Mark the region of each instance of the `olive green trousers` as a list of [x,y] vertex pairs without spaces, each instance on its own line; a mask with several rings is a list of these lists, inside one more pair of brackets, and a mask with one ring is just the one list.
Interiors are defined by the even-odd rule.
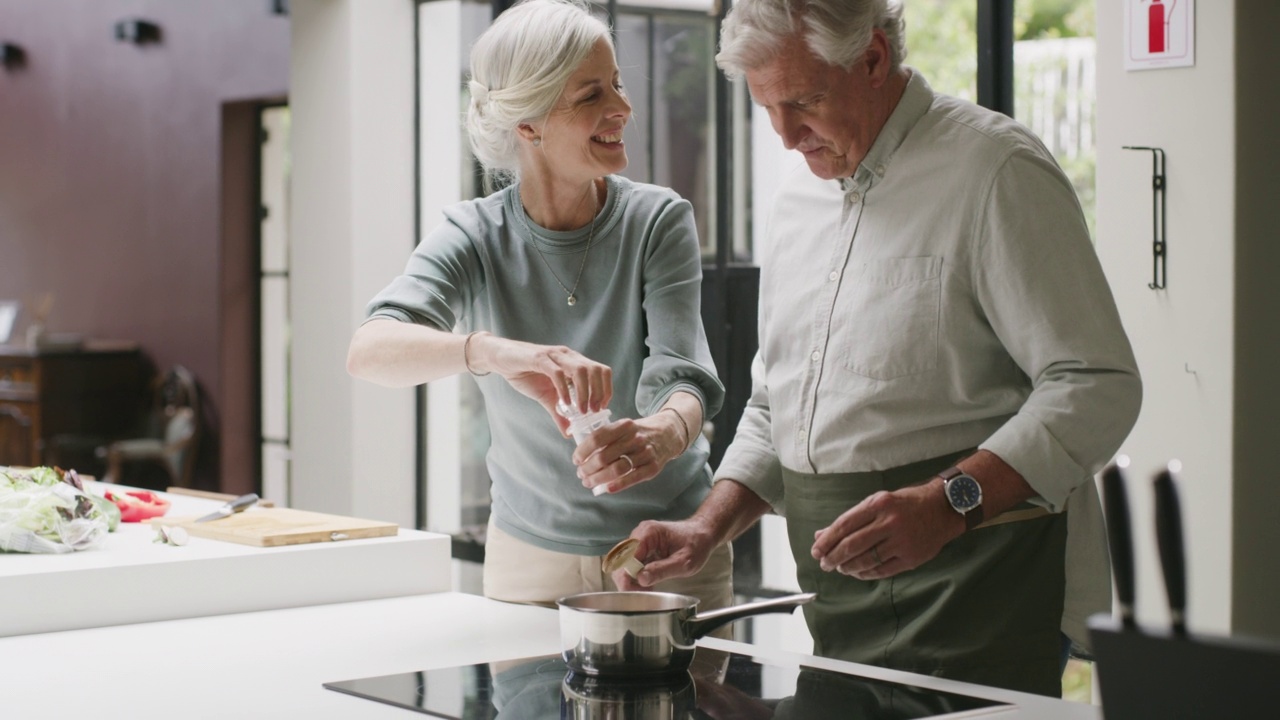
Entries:
[[883,580],[864,581],[835,572],[824,572],[810,555],[815,533],[870,495],[927,481],[968,453],[958,453],[885,471],[816,475],[784,471],[787,528],[801,588],[818,596],[803,609],[818,655],[1050,696],[1061,695],[1060,652],[1064,589],[1064,562],[1067,527],[1065,514],[1046,514],[1032,519],[978,527],[947,544],[935,558],[914,569]]

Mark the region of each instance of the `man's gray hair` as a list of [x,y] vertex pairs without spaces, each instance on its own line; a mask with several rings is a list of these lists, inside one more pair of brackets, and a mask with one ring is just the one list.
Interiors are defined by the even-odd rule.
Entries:
[[590,13],[584,0],[523,0],[501,14],[473,45],[471,52],[470,102],[467,109],[465,123],[472,150],[491,178],[514,179],[519,173],[517,128],[520,124],[545,118],[555,106],[571,76],[601,38],[613,46],[608,26]]
[[888,39],[891,71],[899,68],[906,56],[905,33],[900,0],[740,0],[733,5],[722,26],[717,64],[732,79],[773,60],[785,38],[801,31],[809,48],[824,62],[849,70],[860,59],[870,45],[874,29],[881,29]]

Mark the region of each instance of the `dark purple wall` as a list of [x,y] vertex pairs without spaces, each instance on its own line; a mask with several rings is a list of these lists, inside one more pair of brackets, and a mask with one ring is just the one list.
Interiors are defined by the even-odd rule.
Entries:
[[[21,299],[28,308],[46,291],[55,294],[48,330],[137,341],[158,368],[179,362],[196,373],[216,424],[244,421],[222,415],[224,385],[243,393],[244,381],[228,382],[225,352],[224,241],[223,194],[238,190],[224,181],[223,104],[233,101],[286,97],[289,77],[289,19],[271,14],[268,0],[0,0],[0,41],[16,43],[26,50],[26,67],[0,71],[0,299]],[[153,21],[163,29],[159,44],[136,46],[114,40],[113,27],[118,20],[137,17]],[[203,485],[214,483],[222,428],[215,426],[198,471]],[[248,365],[241,358],[233,375]],[[14,332],[22,333],[26,312]]]

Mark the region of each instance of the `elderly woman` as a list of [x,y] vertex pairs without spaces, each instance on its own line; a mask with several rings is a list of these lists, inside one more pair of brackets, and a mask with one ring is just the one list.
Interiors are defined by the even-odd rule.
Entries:
[[[528,0],[504,12],[473,46],[471,100],[466,122],[472,148],[488,173],[511,183],[491,196],[446,208],[444,221],[419,244],[403,273],[368,304],[368,319],[353,336],[347,365],[351,375],[387,386],[411,386],[466,371],[475,376],[485,399],[492,440],[486,463],[492,480],[492,508],[487,537],[483,592],[498,600],[548,604],[569,593],[615,588],[600,558],[642,520],[685,518],[697,508],[710,489],[709,445],[699,432],[704,418],[717,411],[723,399],[700,320],[700,257],[691,205],[669,189],[636,183],[615,175],[628,165],[622,135],[632,111],[621,83],[608,27],[570,0]],[[657,588],[699,596],[703,609],[731,603],[731,558],[727,547],[698,574]],[[556,411],[557,402],[574,403],[583,414],[609,408],[613,420],[576,447],[567,438],[568,421]]]

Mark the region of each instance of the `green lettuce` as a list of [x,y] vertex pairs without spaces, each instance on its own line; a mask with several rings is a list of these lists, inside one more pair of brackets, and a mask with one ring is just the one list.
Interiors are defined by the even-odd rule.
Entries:
[[73,472],[61,477],[53,468],[40,467],[27,470],[0,468],[0,551],[44,553],[62,553],[96,547],[110,530],[110,515],[84,490]]

